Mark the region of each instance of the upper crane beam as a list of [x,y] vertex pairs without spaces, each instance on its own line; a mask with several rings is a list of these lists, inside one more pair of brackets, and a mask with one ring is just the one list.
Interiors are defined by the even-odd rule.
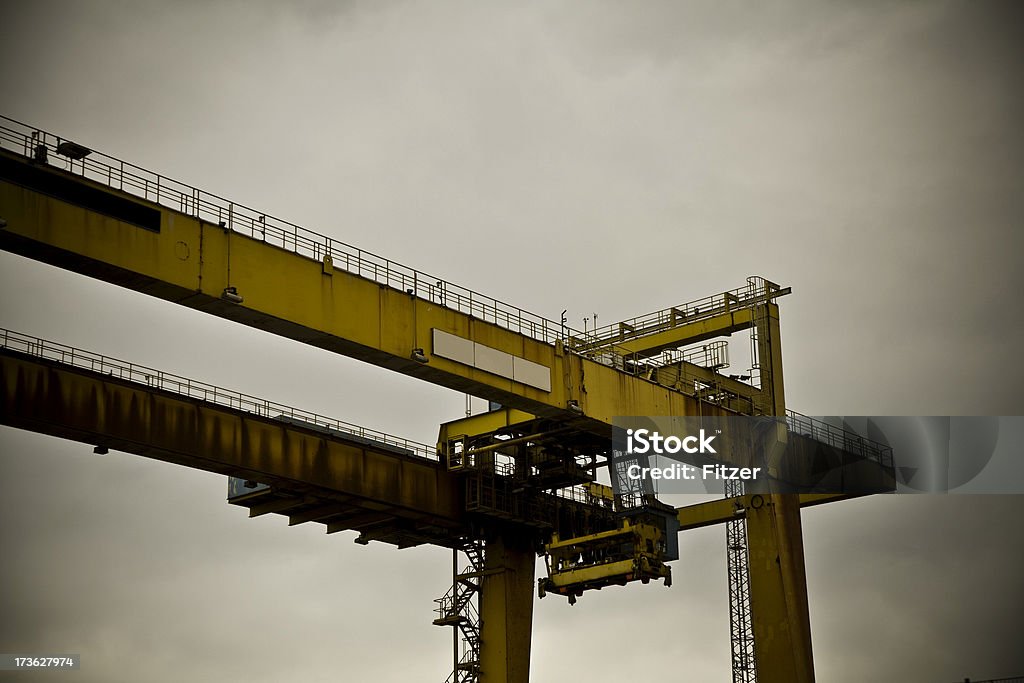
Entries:
[[[143,171],[109,158],[104,162],[80,159],[85,177],[17,153],[0,149],[0,215],[7,223],[0,231],[0,248],[297,340],[541,416],[571,420],[576,429],[603,436],[609,434],[611,419],[619,415],[697,415],[699,402],[694,397],[630,373],[624,364],[605,364],[564,350],[559,325],[311,233],[158,176],[142,177]],[[159,204],[109,186],[139,186]],[[704,405],[703,414],[729,414],[725,409]]]

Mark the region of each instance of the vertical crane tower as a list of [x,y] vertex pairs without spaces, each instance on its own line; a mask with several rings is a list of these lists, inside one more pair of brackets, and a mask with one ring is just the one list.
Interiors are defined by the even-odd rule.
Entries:
[[[647,492],[616,491],[597,481],[611,460],[613,419],[627,415],[776,416],[789,459],[802,463],[813,454],[872,461],[875,491],[891,487],[891,453],[786,411],[777,299],[790,291],[758,276],[736,289],[582,333],[536,315],[6,118],[0,124],[0,247],[12,252],[488,400],[492,410],[441,424],[436,447],[419,445],[243,398],[218,402],[216,393],[163,375],[102,372],[75,362],[74,349],[4,332],[0,422],[232,476],[230,500],[256,514],[287,514],[290,523],[321,522],[331,532],[356,529],[359,542],[379,541],[405,547],[429,543],[453,549],[453,588],[439,601],[435,624],[453,628],[453,682],[522,683],[528,680],[534,593],[577,599],[587,591],[634,582],[672,581],[668,562],[678,557],[677,531],[728,523],[734,670],[743,680],[801,682],[814,680],[799,508],[845,497],[845,493],[731,493],[728,499],[674,510]],[[723,338],[750,329],[755,364],[750,378],[724,375],[728,356]],[[534,577],[536,555],[546,557],[547,577]]]

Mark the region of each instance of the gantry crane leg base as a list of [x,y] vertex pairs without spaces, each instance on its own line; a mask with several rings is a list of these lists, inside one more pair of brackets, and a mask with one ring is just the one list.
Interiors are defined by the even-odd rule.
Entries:
[[766,494],[752,496],[746,516],[755,653],[759,683],[814,683],[814,675],[800,515],[800,497],[793,494]]
[[536,551],[530,544],[517,539],[510,535],[498,535],[487,540],[485,550],[485,568],[481,583],[481,620],[480,683],[528,683],[529,679],[533,599],[534,601]]

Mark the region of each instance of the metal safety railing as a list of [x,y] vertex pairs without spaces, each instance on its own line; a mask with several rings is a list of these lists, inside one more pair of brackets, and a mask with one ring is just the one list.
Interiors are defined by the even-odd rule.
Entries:
[[813,439],[826,444],[877,462],[884,467],[891,468],[893,464],[893,449],[887,445],[867,439],[851,431],[846,430],[818,419],[787,410],[786,419],[787,426],[790,431]]
[[[4,116],[0,116],[0,146],[33,160],[62,170],[168,208],[318,261],[330,256],[333,267],[407,293],[545,343],[563,342],[566,349],[629,374],[641,374],[647,370],[638,365],[638,354],[618,347],[611,330],[619,331],[619,323],[585,332],[506,303],[335,239],[140,167]],[[665,316],[676,310],[695,315],[709,313],[725,305],[726,299],[734,293],[748,303],[753,291],[767,282],[762,278],[749,278],[746,287],[626,321],[640,333],[665,323]]]
[[439,458],[436,447],[387,434],[382,432],[253,396],[118,359],[5,329],[0,328],[0,348],[90,371],[136,384],[240,411],[259,417],[285,421],[289,424],[298,424],[333,433],[343,438],[347,436],[408,452],[409,454],[436,462]]
[[324,235],[97,151],[74,144],[72,154],[75,158],[85,150],[86,155],[76,159],[68,156],[67,139],[0,115],[0,146],[56,168],[58,161],[70,173],[213,224],[223,224],[225,228],[319,261],[330,255],[333,267],[352,273],[544,342],[552,343],[567,336],[581,334],[566,326],[498,300]]
[[704,343],[690,348],[680,349],[667,349],[656,356],[651,357],[645,360],[646,364],[656,367],[660,367],[684,363],[688,363],[711,369],[721,369],[729,367],[729,361],[728,342],[723,340]]
[[635,339],[683,324],[688,324],[733,311],[752,307],[788,293],[789,289],[784,289],[760,276],[747,277],[746,285],[732,290],[708,296],[675,306],[593,329],[575,341],[578,347],[588,349]]

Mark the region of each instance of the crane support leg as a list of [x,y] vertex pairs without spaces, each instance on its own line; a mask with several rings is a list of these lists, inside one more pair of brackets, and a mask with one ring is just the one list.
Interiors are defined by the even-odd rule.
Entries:
[[814,675],[800,515],[800,497],[792,494],[752,495],[746,514],[749,554],[749,566],[755,650],[759,683],[813,683]]
[[530,543],[515,539],[514,535],[499,535],[487,540],[485,548],[485,568],[481,583],[481,647],[480,654],[481,668],[480,683],[528,683],[529,677],[533,601],[535,585],[534,577],[536,558],[535,550]]

